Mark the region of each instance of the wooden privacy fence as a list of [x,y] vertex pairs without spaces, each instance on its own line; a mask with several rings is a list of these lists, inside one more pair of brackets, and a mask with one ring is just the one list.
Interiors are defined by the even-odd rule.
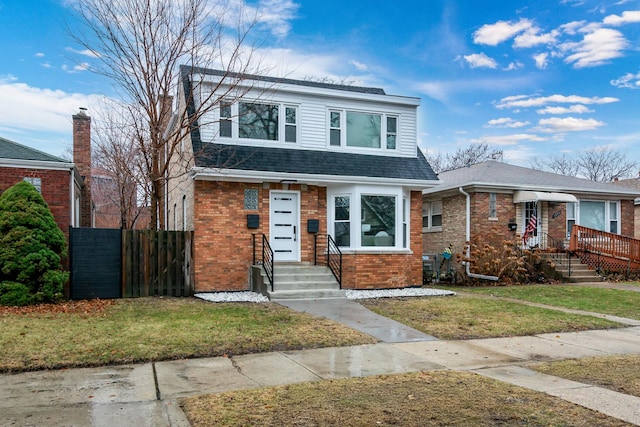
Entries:
[[193,232],[137,230],[122,230],[122,297],[136,297],[160,295],[165,296],[189,296],[194,294],[194,281],[192,264],[193,242]]
[[153,296],[192,296],[194,291],[193,254],[193,231],[166,231],[70,228],[70,297],[74,299],[134,297]]

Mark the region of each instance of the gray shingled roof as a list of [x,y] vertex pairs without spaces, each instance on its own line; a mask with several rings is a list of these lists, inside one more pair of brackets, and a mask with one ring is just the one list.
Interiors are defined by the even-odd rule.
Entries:
[[289,84],[302,86],[345,91],[381,95],[386,95],[385,91],[380,88],[356,86],[336,84],[284,78],[247,74],[240,75],[240,74],[222,70],[216,70],[197,67],[193,67],[182,65],[180,68],[183,77],[192,74],[212,75],[222,77],[226,76],[231,79],[236,79],[240,78],[248,80],[253,80],[281,84]]
[[70,163],[65,160],[17,143],[0,137],[0,158],[20,160],[45,161],[51,162]]
[[441,182],[439,186],[425,191],[425,194],[456,188],[462,186],[494,186],[519,190],[532,190],[536,189],[568,193],[575,192],[589,193],[590,192],[635,195],[639,193],[610,183],[595,182],[585,179],[536,170],[495,161],[487,161],[445,172],[438,175]]
[[324,151],[227,145],[211,143],[194,145],[194,151],[198,154],[196,158],[196,167],[233,169],[238,170],[342,176],[387,178],[394,179],[425,180],[438,180],[436,175],[420,150],[416,158],[378,156],[329,151]]

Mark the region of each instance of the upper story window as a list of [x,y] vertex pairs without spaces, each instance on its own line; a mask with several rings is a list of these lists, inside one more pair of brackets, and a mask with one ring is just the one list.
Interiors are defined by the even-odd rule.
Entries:
[[278,140],[279,110],[278,105],[257,103],[252,103],[240,102],[238,109],[239,138],[267,140]]
[[396,150],[398,131],[398,117],[384,114],[361,112],[342,110],[331,110],[329,113],[329,145],[359,148]]
[[233,138],[268,141],[297,142],[298,122],[298,108],[294,106],[275,103],[247,102],[241,102],[233,104],[224,100],[220,102],[218,123],[219,127],[219,136],[223,138]]

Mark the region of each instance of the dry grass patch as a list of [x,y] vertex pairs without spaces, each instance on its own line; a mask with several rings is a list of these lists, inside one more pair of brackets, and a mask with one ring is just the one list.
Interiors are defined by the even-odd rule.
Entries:
[[244,354],[259,352],[365,344],[377,342],[374,338],[332,321],[297,312],[276,304],[268,303],[211,303],[193,298],[141,298],[117,300],[99,304],[74,304],[42,306],[32,309],[0,311],[0,372],[93,366],[186,358]]
[[458,295],[454,297],[394,298],[364,300],[360,302],[372,311],[400,322],[441,339],[469,339],[533,335],[543,333],[577,331],[621,327],[619,323],[599,318],[572,314],[495,299],[490,299],[468,295]]
[[181,404],[192,426],[423,426],[494,426],[501,425],[564,426],[625,426],[630,424],[544,394],[465,372],[437,371],[324,381],[209,395],[183,399]]
[[605,388],[622,393],[640,397],[640,355],[627,355],[623,356],[611,356],[587,358],[575,360],[568,360],[531,365],[531,368],[539,372]]

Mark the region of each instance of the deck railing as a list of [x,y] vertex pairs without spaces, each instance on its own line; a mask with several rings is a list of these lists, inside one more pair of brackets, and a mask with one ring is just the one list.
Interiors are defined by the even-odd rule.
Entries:
[[627,271],[640,269],[640,240],[612,233],[602,231],[578,225],[574,225],[571,233],[569,249],[579,255],[583,262],[587,263],[593,268],[600,271]]

